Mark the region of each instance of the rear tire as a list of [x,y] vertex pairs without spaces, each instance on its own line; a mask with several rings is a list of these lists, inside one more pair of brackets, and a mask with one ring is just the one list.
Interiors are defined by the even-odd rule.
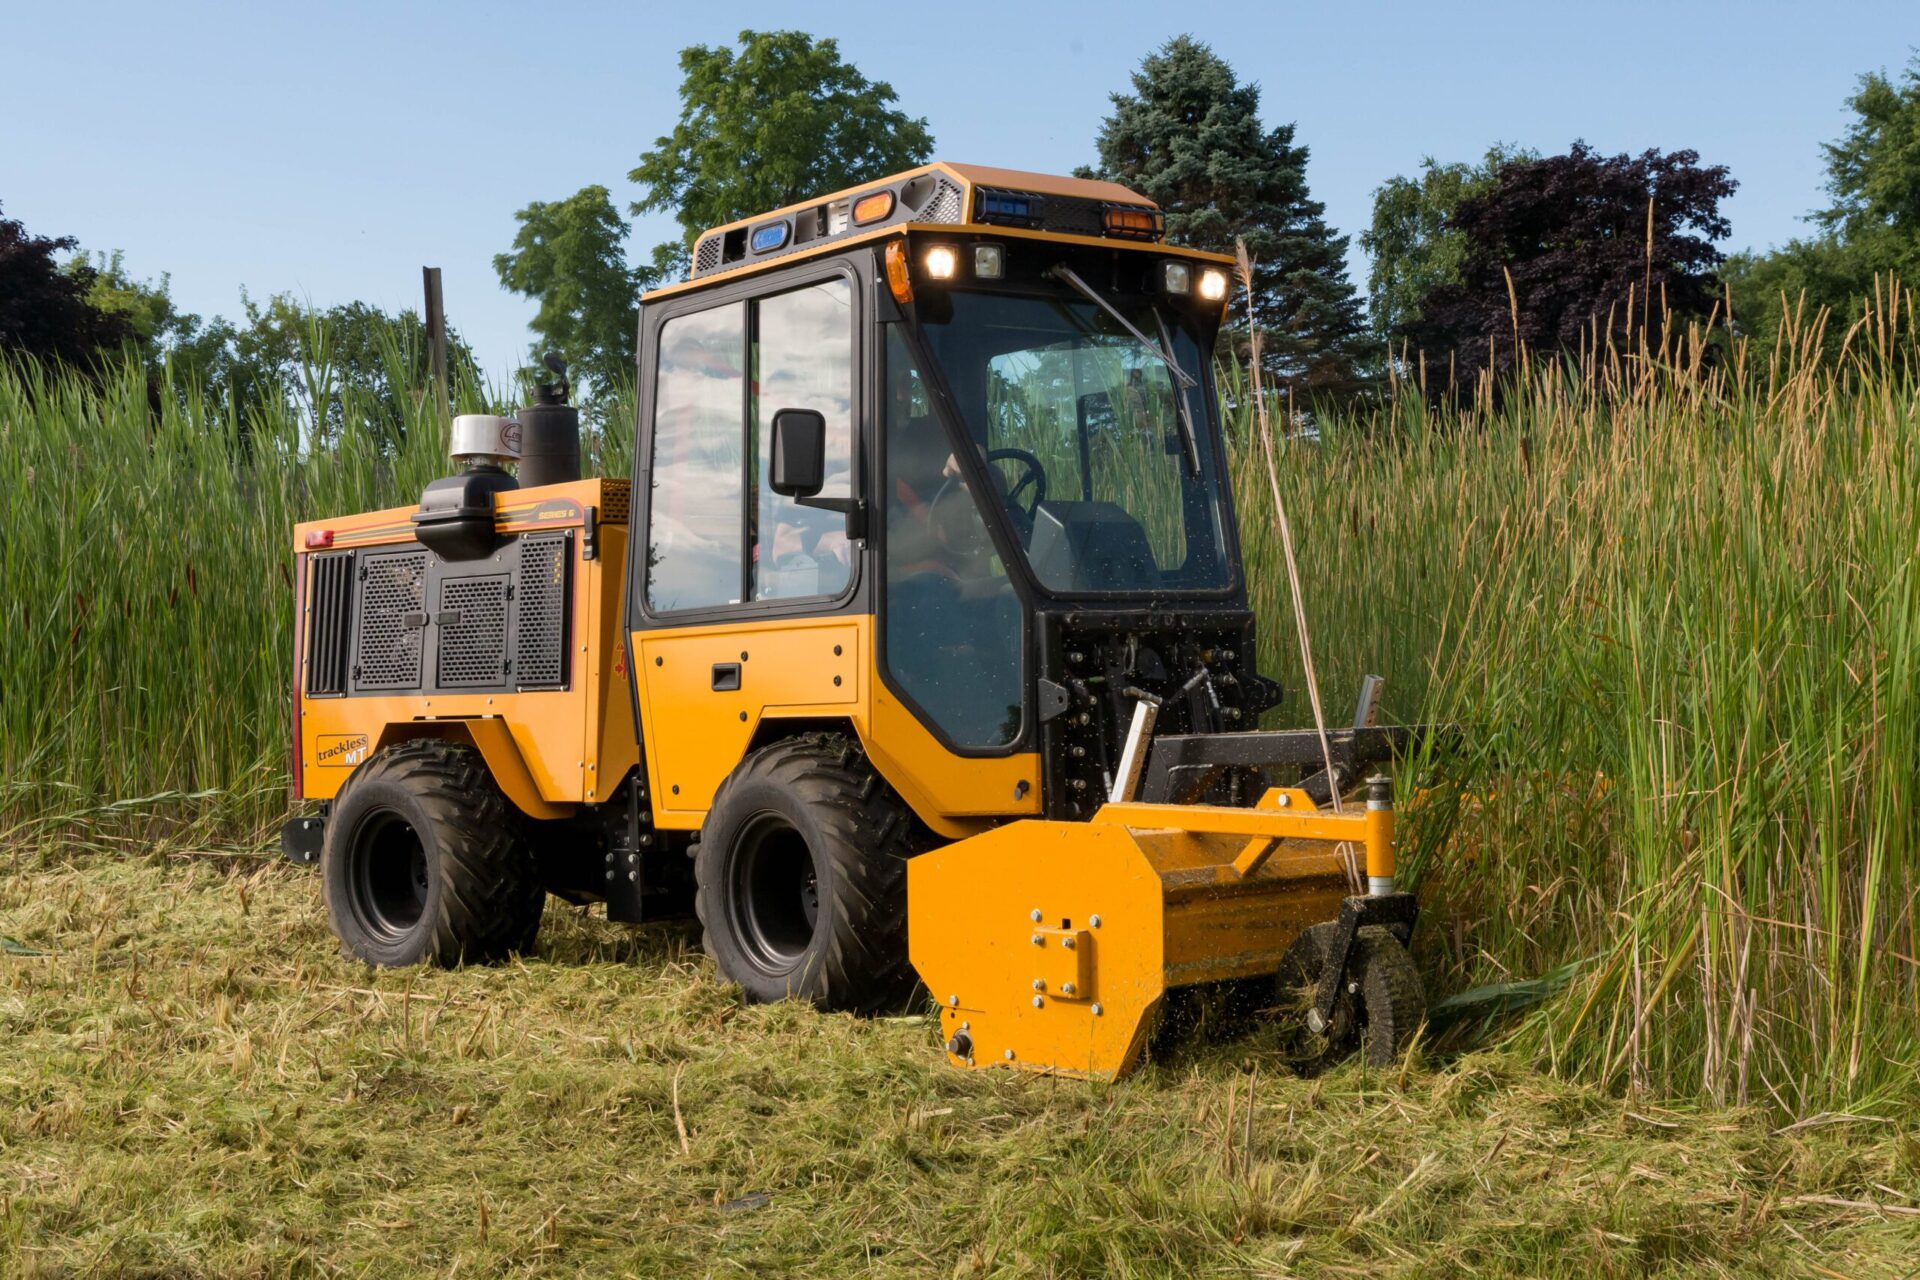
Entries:
[[825,1009],[871,1012],[902,1005],[915,986],[906,939],[906,865],[923,844],[912,812],[875,772],[858,747],[840,735],[813,734],[782,741],[751,754],[729,776],[716,794],[693,852],[704,947],[724,977],[736,983],[756,1003],[799,997]]
[[321,857],[323,896],[333,929],[349,955],[375,966],[396,967],[427,961],[446,966],[494,961],[531,948],[543,913],[545,894],[515,815],[477,751],[466,745],[438,739],[418,739],[384,749],[354,771],[332,807]]

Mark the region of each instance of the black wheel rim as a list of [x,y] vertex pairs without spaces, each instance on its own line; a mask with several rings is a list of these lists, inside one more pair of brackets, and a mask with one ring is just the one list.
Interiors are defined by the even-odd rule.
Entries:
[[730,912],[735,933],[753,964],[767,972],[782,972],[794,968],[812,942],[819,913],[818,881],[814,860],[801,834],[779,814],[761,813],[748,822],[737,839],[729,879]]
[[425,913],[430,880],[427,857],[423,842],[410,824],[394,813],[371,814],[352,844],[350,878],[352,909],[361,927],[371,935],[390,941],[404,937],[418,925]]

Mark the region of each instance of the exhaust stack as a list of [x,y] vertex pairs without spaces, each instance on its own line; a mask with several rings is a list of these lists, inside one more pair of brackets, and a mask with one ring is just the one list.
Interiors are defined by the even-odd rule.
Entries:
[[542,363],[556,376],[554,381],[544,381],[536,385],[534,403],[521,408],[518,416],[521,432],[518,477],[522,489],[579,480],[581,475],[579,424],[579,411],[568,403],[569,387],[566,364],[556,352],[548,352]]

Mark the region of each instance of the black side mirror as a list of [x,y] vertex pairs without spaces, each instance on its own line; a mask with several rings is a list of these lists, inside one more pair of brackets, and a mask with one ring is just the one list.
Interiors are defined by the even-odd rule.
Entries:
[[769,486],[776,493],[793,499],[816,496],[824,484],[825,448],[825,420],[821,412],[805,409],[782,409],[773,416],[769,446]]

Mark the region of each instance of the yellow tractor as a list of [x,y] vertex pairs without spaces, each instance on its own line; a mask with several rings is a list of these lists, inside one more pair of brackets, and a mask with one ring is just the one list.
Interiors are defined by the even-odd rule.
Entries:
[[1110,1078],[1136,1064],[1170,992],[1223,983],[1303,1015],[1324,1054],[1393,1055],[1423,1012],[1406,949],[1416,904],[1394,885],[1391,782],[1359,775],[1404,747],[1405,733],[1357,725],[1328,734],[1257,730],[1280,690],[1259,675],[1215,390],[1206,371],[1231,290],[1227,258],[1166,244],[1161,211],[1114,183],[942,163],[706,232],[694,245],[690,278],[642,298],[633,478],[580,478],[578,420],[559,374],[517,416],[456,418],[451,453],[465,465],[410,507],[308,522],[296,527],[294,817],[282,835],[288,857],[319,864],[328,916],[348,953],[377,966],[493,960],[533,943],[548,893],[636,922],[697,912],[714,965],[753,1000],[805,999],[832,1010],[899,1009],[923,986],[937,1004],[950,1062]]

